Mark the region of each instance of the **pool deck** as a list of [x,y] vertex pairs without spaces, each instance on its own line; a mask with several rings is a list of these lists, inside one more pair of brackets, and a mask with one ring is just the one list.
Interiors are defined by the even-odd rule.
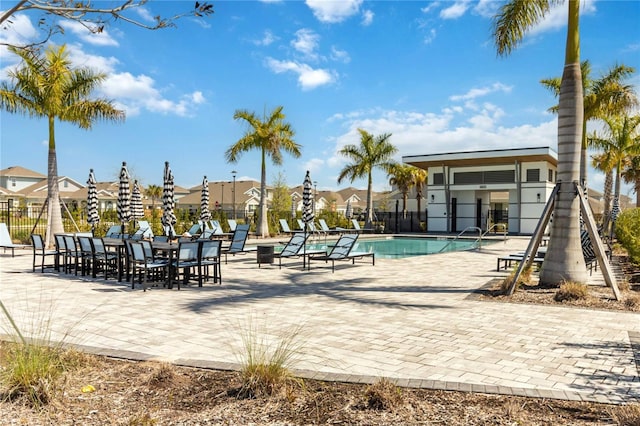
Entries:
[[[377,259],[374,267],[370,261],[337,264],[335,274],[324,263],[314,262],[310,271],[302,270],[300,261],[285,261],[285,268],[269,265],[258,268],[254,253],[235,257],[222,266],[223,285],[190,286],[176,289],[153,288],[146,293],[125,283],[46,272],[31,273],[31,250],[16,250],[16,257],[0,254],[0,298],[27,335],[50,328],[52,341],[61,340],[95,353],[125,358],[163,360],[183,365],[225,369],[238,369],[242,337],[251,327],[267,338],[290,334],[299,326],[302,349],[294,368],[298,376],[325,380],[369,383],[386,376],[401,386],[615,403],[640,402],[640,317],[638,313],[481,301],[474,291],[507,273],[495,271],[497,256],[524,250],[529,240],[511,236],[507,241],[484,247],[482,251],[456,252],[399,259]],[[589,282],[604,286],[601,274],[595,271]],[[4,316],[0,316],[1,331],[7,333],[10,328]]]

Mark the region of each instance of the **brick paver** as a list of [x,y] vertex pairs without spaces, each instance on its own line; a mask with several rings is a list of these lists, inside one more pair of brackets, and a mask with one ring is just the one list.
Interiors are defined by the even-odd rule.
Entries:
[[[114,356],[159,360],[213,368],[237,368],[242,351],[241,338],[253,327],[259,336],[273,341],[299,327],[302,350],[294,367],[300,376],[332,380],[345,380],[368,383],[385,376],[407,386],[621,403],[640,400],[639,354],[634,353],[640,334],[640,316],[636,313],[479,301],[472,293],[491,280],[507,274],[495,271],[496,256],[525,249],[527,239],[511,238],[474,252],[448,253],[394,260],[377,259],[374,268],[370,262],[338,265],[334,274],[322,263],[314,263],[310,271],[303,271],[300,264],[289,262],[280,270],[275,266],[257,267],[254,255],[238,256],[222,267],[223,285],[187,286],[183,290],[155,288],[143,293],[139,287],[132,291],[128,284],[53,273],[31,273],[31,251],[16,251],[16,257],[0,256],[0,297],[25,333],[39,337],[44,328],[51,331],[51,338]],[[594,273],[592,282],[603,286],[601,274]],[[2,330],[9,330],[6,318],[2,317]]]

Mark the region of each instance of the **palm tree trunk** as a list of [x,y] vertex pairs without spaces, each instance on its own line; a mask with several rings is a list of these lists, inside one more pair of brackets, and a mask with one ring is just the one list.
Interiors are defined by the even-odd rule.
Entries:
[[48,162],[48,184],[47,229],[45,239],[46,247],[52,247],[54,243],[53,235],[64,232],[60,204],[58,181],[57,160],[55,145],[54,124],[55,117],[51,116],[48,118],[49,124],[49,139]]
[[416,198],[417,198],[417,216],[418,226],[420,226],[421,218],[421,199],[422,197],[420,193],[419,192]]
[[406,219],[407,215],[407,207],[408,195],[407,193],[403,193],[403,219]]
[[259,220],[257,225],[256,234],[264,238],[269,236],[267,210],[266,178],[266,153],[263,147],[262,152],[261,179],[260,197],[259,216]]
[[603,235],[608,235],[607,232],[609,225],[610,221],[611,209],[612,191],[613,185],[613,170],[608,170],[605,175],[603,201],[604,201],[603,220]]
[[636,207],[639,208],[640,208],[640,176],[636,178],[635,183],[636,201]]
[[366,218],[365,227],[370,228],[372,224],[373,220],[373,211],[372,188],[372,174],[369,170],[368,176],[367,199],[367,213]]
[[583,93],[579,53],[579,0],[568,0],[569,13],[565,65],[563,72],[559,98],[558,133],[558,182],[560,189],[554,212],[549,244],[540,274],[540,284],[557,285],[563,281],[570,281],[584,283],[587,278],[586,268],[581,248],[580,229],[580,211],[579,200],[575,192],[574,182],[579,182],[584,112],[583,105]]

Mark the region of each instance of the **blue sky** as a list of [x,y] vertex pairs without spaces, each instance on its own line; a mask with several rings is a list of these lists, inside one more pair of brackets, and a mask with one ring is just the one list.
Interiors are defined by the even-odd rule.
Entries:
[[[177,184],[187,187],[199,184],[205,174],[210,181],[232,179],[231,171],[236,169],[238,178],[260,179],[260,152],[245,153],[237,164],[226,164],[223,152],[245,132],[245,124],[233,120],[234,110],[245,109],[261,114],[281,104],[296,134],[295,141],[302,145],[302,158],[285,157],[282,167],[267,164],[268,183],[281,171],[289,185],[301,184],[307,169],[320,189],[338,189],[337,177],[345,162],[338,152],[345,144],[359,143],[358,127],[375,134],[392,133],[390,141],[399,148],[397,157],[467,150],[544,146],[556,147],[556,118],[546,110],[557,101],[538,81],[562,74],[566,28],[566,5],[559,8],[527,35],[522,45],[508,57],[498,57],[491,35],[492,18],[501,1],[378,1],[344,0],[339,2],[312,0],[304,1],[215,1],[215,15],[201,20],[189,18],[178,21],[177,27],[152,32],[118,22],[98,36],[71,22],[61,22],[66,31],[51,41],[67,44],[75,64],[93,67],[109,75],[98,94],[111,99],[128,114],[124,124],[98,123],[89,132],[58,122],[56,132],[59,173],[84,183],[92,167],[99,181],[116,180],[121,162],[126,160],[131,173],[145,184],[161,184],[165,160],[170,162]],[[619,62],[640,69],[640,1],[583,1],[581,21],[581,59],[590,59],[595,77]],[[0,169],[17,164],[46,174],[47,150],[47,122],[0,112]],[[2,41],[35,40],[38,14],[20,14],[0,34]],[[168,16],[192,7],[191,1],[153,1],[130,14],[143,21],[155,15]],[[0,79],[16,62],[3,47],[0,51]],[[385,174],[374,174],[375,190],[389,189]],[[603,176],[591,173],[591,186],[601,190]],[[366,181],[354,181],[354,187],[365,188]],[[631,81],[639,89],[640,79],[637,73]],[[3,1],[6,9],[16,2]]]

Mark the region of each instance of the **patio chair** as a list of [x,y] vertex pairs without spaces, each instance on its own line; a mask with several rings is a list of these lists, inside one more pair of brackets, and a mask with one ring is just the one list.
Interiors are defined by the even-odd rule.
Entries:
[[65,255],[66,259],[65,264],[65,273],[70,273],[72,268],[77,277],[80,264],[82,254],[77,245],[74,236],[70,235],[63,235],[62,237],[64,241],[65,249]]
[[187,232],[187,234],[195,239],[196,238],[202,233],[202,228],[201,224],[197,223],[195,224],[193,224]]
[[9,233],[6,223],[0,223],[0,245],[4,250],[5,253],[7,249],[11,249],[12,257],[16,256],[14,252],[15,248],[24,248],[29,247],[29,245],[21,244],[14,244]]
[[[177,257],[171,265],[172,271],[178,285],[178,291],[181,287],[180,273],[182,269],[182,283],[187,284],[190,279],[192,269],[199,271],[199,242],[189,241],[181,241],[179,245]],[[201,277],[198,272],[198,282],[201,283]],[[170,283],[170,287],[172,287],[172,283]]]
[[98,237],[91,238],[91,242],[93,249],[93,260],[92,277],[96,278],[98,270],[104,272],[104,278],[107,279],[109,274],[118,275],[119,261],[117,253],[106,250],[103,239]]
[[93,247],[91,241],[91,237],[85,235],[77,236],[77,240],[79,248],[79,264],[82,276],[90,274],[94,267],[93,263],[94,259]]
[[159,270],[165,272],[169,265],[165,262],[154,262],[149,260],[145,254],[143,246],[140,242],[130,241],[129,245],[131,256],[131,262],[133,269],[131,277],[132,290],[135,285],[136,273],[137,271],[139,279],[145,292],[147,288],[147,280],[151,272]]
[[231,232],[235,231],[237,224],[236,220],[230,219],[227,220]]
[[[44,246],[44,242],[42,236],[38,234],[32,234],[31,238],[33,249],[33,272],[35,272],[36,266],[36,260],[39,255],[41,258],[40,266],[43,274],[45,267],[52,267],[56,270],[59,270],[58,262],[59,254],[57,250],[46,250]],[[45,264],[45,259],[49,256],[54,258],[54,264]]]
[[207,240],[201,242],[198,268],[199,280],[199,286],[202,287],[202,283],[210,278],[209,271],[209,266],[213,267],[213,279],[214,283],[218,283],[221,285],[222,281],[221,272],[221,250],[222,240]]
[[245,247],[245,244],[248,237],[250,226],[246,224],[242,224],[237,226],[232,238],[230,245],[222,250],[225,256],[225,264],[228,260],[228,253],[233,255],[256,251],[258,249],[255,247]]
[[355,260],[367,257],[371,257],[372,261],[372,265],[375,265],[375,254],[372,252],[356,252],[352,251],[358,238],[358,234],[343,234],[338,240],[329,253],[324,255],[313,255],[309,256],[309,263],[313,260],[324,260],[325,262],[332,261],[332,272],[335,272],[335,261],[344,260],[351,260],[353,265],[355,264]]

